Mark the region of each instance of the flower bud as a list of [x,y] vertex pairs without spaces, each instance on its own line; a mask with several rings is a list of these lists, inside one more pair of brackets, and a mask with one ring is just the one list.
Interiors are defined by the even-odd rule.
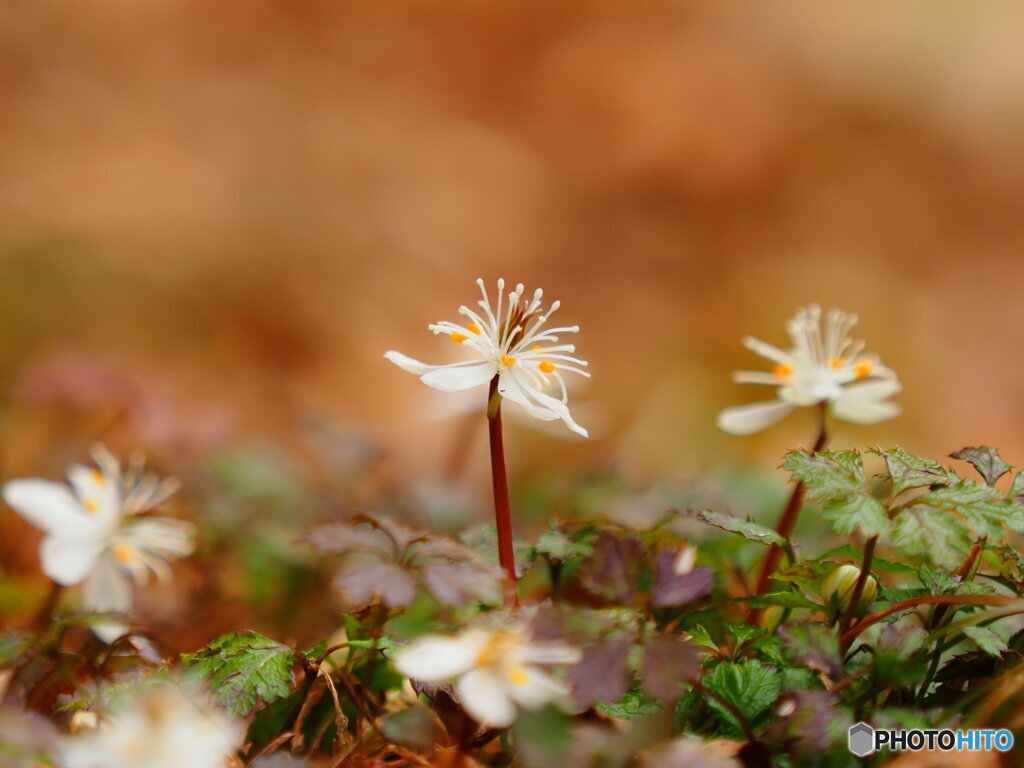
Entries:
[[[834,598],[841,613],[845,613],[849,608],[856,584],[861,574],[861,568],[851,564],[845,564],[837,567],[822,582],[821,593],[826,602],[831,604]],[[875,578],[869,575],[864,584],[861,596],[857,606],[857,611],[862,611],[873,602],[877,594],[877,582]]]

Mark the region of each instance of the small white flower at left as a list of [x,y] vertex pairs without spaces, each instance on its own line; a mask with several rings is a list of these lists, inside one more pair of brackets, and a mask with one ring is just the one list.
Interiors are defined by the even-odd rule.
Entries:
[[455,636],[428,636],[417,639],[396,654],[395,665],[399,671],[413,679],[428,683],[441,683],[454,678],[456,695],[463,708],[480,723],[495,727],[508,727],[515,721],[518,713],[517,705],[531,710],[564,699],[569,693],[568,688],[540,667],[546,665],[576,664],[581,658],[580,650],[561,643],[531,641],[521,629],[470,628]]
[[60,750],[59,766],[65,768],[222,768],[230,754],[241,746],[244,732],[242,724],[207,704],[201,696],[180,688],[175,684],[154,684],[126,700],[109,715],[104,715],[98,727],[65,739]]
[[[171,577],[168,561],[190,555],[194,548],[195,527],[189,522],[165,517],[139,516],[167,499],[179,488],[176,479],[159,480],[144,471],[140,461],[133,461],[125,473],[116,458],[100,445],[92,449],[96,467],[73,464],[68,468],[68,485],[36,478],[9,480],[1,492],[6,503],[45,535],[39,548],[43,573],[63,587],[83,583],[83,605],[89,611],[127,613],[132,610],[132,584],[146,584],[150,571],[164,582]],[[110,643],[128,630],[122,624],[111,622],[94,625],[93,630],[104,641]]]

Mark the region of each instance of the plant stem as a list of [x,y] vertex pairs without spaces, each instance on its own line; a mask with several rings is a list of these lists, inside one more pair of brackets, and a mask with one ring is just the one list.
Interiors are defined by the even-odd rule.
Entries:
[[854,620],[859,602],[863,593],[864,588],[869,577],[874,553],[878,538],[878,534],[868,539],[865,546],[860,574],[851,594],[849,604],[840,622],[840,636],[845,635]]
[[38,632],[42,632],[48,628],[52,622],[53,614],[59,602],[64,587],[54,581],[50,587],[49,591],[46,598],[40,607],[32,622],[32,629]]
[[507,477],[504,454],[501,412],[501,396],[498,392],[499,375],[495,375],[490,383],[487,413],[490,443],[490,452],[499,562],[505,574],[504,587],[504,602],[506,607],[518,606],[512,528]]
[[[804,483],[798,482],[794,487],[789,499],[776,527],[776,531],[780,536],[788,541],[795,527],[802,505],[805,488]],[[767,593],[771,583],[771,578],[777,569],[784,550],[783,546],[773,545],[769,548],[763,564],[754,594],[759,595]],[[828,402],[823,402],[818,404],[819,416],[819,432],[811,452],[816,453],[824,449],[828,441],[827,416]],[[754,624],[758,622],[762,608],[752,608],[747,614],[747,624]]]

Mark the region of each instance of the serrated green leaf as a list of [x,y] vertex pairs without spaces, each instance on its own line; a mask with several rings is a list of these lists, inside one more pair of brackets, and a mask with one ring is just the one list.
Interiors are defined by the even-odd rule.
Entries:
[[955,516],[932,509],[915,505],[901,510],[893,520],[892,540],[894,544],[910,555],[921,556],[934,563],[950,569],[957,567],[971,547],[972,539],[964,526]]
[[991,627],[987,626],[967,626],[963,628],[963,633],[978,645],[979,649],[995,657],[1001,657],[1002,653],[1008,649],[1008,645],[1007,640],[998,633]]
[[772,578],[778,581],[795,584],[806,591],[817,593],[820,587],[821,581],[830,574],[835,567],[835,563],[821,560],[802,560],[776,572]]
[[222,636],[202,650],[194,654],[181,654],[188,676],[195,680],[208,679],[210,689],[233,714],[242,715],[251,712],[259,700],[268,703],[288,695],[291,689],[293,665],[296,651],[252,631]]
[[931,509],[954,514],[964,519],[976,536],[987,536],[994,539],[1002,535],[1004,525],[1015,531],[1024,531],[1024,506],[1012,499],[1006,499],[997,489],[970,481],[961,481],[955,484],[926,493],[912,500],[906,507]]
[[575,540],[557,527],[553,526],[539,537],[534,549],[536,553],[545,555],[553,560],[562,561],[575,557],[587,556],[593,552],[593,548],[590,542]]
[[1007,464],[999,455],[997,449],[989,446],[979,446],[977,447],[966,447],[950,454],[951,458],[963,460],[972,464],[989,486],[994,486],[997,480],[1012,469],[1012,465]]
[[712,639],[707,629],[703,626],[699,624],[694,624],[686,630],[690,637],[692,644],[718,651],[718,645]]
[[595,705],[595,709],[611,717],[632,720],[662,709],[661,703],[641,690],[635,690],[628,693],[618,702],[610,704],[600,702]]
[[802,594],[794,591],[783,591],[760,595],[738,598],[737,599],[757,607],[777,606],[787,608],[799,608],[813,610],[824,610],[824,606],[806,597]]
[[892,492],[893,496],[912,488],[929,487],[935,485],[948,485],[959,480],[959,476],[951,470],[932,460],[915,456],[906,452],[901,448],[897,447],[886,451],[874,451],[886,461],[888,473],[878,476],[890,478],[893,484]]
[[835,531],[847,535],[859,529],[865,537],[870,537],[884,533],[889,527],[889,520],[883,505],[871,495],[866,487],[862,459],[856,451],[824,451],[815,453],[799,450],[788,453],[781,467],[792,473],[793,479],[804,483],[808,498],[820,504],[824,516],[831,521]]
[[735,638],[737,647],[746,643],[768,635],[768,629],[761,627],[756,627],[745,624],[737,623],[726,623],[725,626],[726,631]]
[[724,514],[704,509],[689,509],[684,514],[689,517],[693,517],[720,529],[741,535],[748,540],[770,545],[786,545],[786,540],[772,529],[754,522],[737,518]]
[[1018,471],[1014,477],[1007,495],[1011,498],[1017,498],[1024,497],[1024,471]]
[[[746,660],[738,663],[722,663],[701,678],[702,686],[731,703],[751,723],[771,708],[782,689],[782,676],[779,671],[756,660]],[[742,733],[742,727],[733,713],[710,695],[706,700],[708,705],[721,720],[731,726],[733,730]]]

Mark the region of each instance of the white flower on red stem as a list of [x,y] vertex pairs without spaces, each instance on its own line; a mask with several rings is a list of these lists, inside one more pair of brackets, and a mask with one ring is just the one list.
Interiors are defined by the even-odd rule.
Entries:
[[479,722],[495,727],[507,727],[515,721],[519,707],[534,709],[565,698],[569,689],[540,667],[545,665],[578,663],[581,655],[580,650],[561,643],[531,641],[521,629],[470,628],[455,636],[429,636],[418,638],[395,654],[395,665],[398,670],[413,679],[428,683],[441,683],[454,678],[456,696],[464,709]]
[[739,371],[733,376],[736,382],[770,385],[778,388],[778,399],[724,409],[717,418],[717,425],[725,431],[736,434],[750,434],[775,424],[796,407],[805,407],[828,403],[835,418],[861,424],[872,424],[897,416],[901,408],[887,399],[902,390],[894,371],[880,364],[877,356],[861,354],[865,343],[850,339],[849,333],[858,320],[857,316],[835,309],[828,312],[822,329],[820,308],[814,305],[799,310],[786,326],[793,346],[783,349],[749,336],[742,341],[746,347],[775,363],[771,372]]
[[[177,480],[160,480],[142,472],[141,461],[134,462],[124,474],[117,459],[100,445],[92,451],[97,468],[74,464],[68,470],[69,485],[36,478],[11,480],[3,485],[2,498],[28,522],[46,534],[39,548],[43,572],[63,587],[83,583],[83,604],[90,611],[127,613],[131,611],[133,584],[145,585],[151,572],[164,581],[170,578],[169,560],[186,556],[193,551],[194,526],[189,522],[165,517],[139,516],[169,498],[178,488]],[[119,623],[107,622],[93,626],[94,632],[107,643],[124,634],[128,629]]]
[[[427,326],[434,334],[445,334],[456,344],[472,352],[474,359],[445,365],[429,365],[392,350],[385,354],[386,359],[421,378],[429,386],[442,391],[459,391],[485,385],[498,375],[498,391],[502,397],[520,405],[533,417],[546,421],[560,419],[574,432],[588,437],[587,431],[572,419],[567,405],[568,397],[563,373],[568,372],[588,377],[587,362],[574,356],[575,345],[558,343],[561,334],[578,332],[578,326],[547,327],[548,320],[561,304],[557,300],[545,311],[542,306],[543,290],[537,289],[529,300],[523,298],[525,290],[521,283],[504,297],[505,281],[499,278],[496,304],[492,305],[482,279],[477,279],[483,297],[477,310],[462,306],[458,311],[466,320],[465,324],[443,321]],[[554,386],[559,390],[557,398],[543,391]]]

